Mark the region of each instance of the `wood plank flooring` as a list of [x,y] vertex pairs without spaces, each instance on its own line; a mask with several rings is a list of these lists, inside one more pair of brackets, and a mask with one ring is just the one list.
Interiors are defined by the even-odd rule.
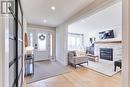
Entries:
[[24,87],[121,87],[121,73],[119,73],[111,77],[106,76],[92,70],[84,68],[85,67],[80,67],[76,69],[75,69],[72,67],[70,67],[71,72],[63,74],[64,75],[61,75],[54,77],[44,80],[43,80],[29,84],[26,84],[25,82]]

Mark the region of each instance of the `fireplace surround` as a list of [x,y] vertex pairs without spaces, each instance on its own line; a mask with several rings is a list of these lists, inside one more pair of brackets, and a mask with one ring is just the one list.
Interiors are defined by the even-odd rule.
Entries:
[[[113,49],[113,61],[116,61],[122,59],[122,43],[120,42],[115,41],[117,42],[105,42],[95,43],[95,50],[94,51],[95,55],[99,56],[99,57],[101,60],[100,55],[100,49],[102,48]],[[110,61],[109,59],[108,61]],[[111,60],[112,60],[112,59],[111,58]]]
[[100,48],[100,59],[109,60],[109,61],[113,61],[113,48]]

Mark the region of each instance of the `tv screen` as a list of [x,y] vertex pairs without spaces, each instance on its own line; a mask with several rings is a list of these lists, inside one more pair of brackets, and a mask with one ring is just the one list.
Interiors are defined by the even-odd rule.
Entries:
[[113,30],[106,30],[108,31],[99,32],[99,38],[101,39],[105,39],[114,38],[114,34]]

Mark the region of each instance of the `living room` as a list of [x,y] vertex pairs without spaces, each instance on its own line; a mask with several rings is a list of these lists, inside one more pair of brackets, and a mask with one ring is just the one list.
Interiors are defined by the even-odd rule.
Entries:
[[121,69],[122,51],[122,5],[121,7],[122,3],[120,2],[117,3],[102,10],[91,16],[78,21],[74,23],[69,25],[68,30],[68,51],[70,52],[75,51],[75,54],[78,58],[78,56],[85,55],[88,59],[88,64],[85,63],[87,63],[85,60],[79,63],[80,65],[91,69],[96,71],[100,73],[108,76],[112,76],[116,74],[121,74]]

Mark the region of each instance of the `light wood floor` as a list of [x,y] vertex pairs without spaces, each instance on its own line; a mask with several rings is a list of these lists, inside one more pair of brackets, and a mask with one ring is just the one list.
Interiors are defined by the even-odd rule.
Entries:
[[54,77],[44,80],[29,84],[25,84],[24,87],[122,87],[120,86],[121,84],[121,73],[119,73],[113,76],[114,77],[109,77],[96,72],[92,70],[88,69],[82,67],[75,69],[71,67],[70,66],[71,72],[63,74],[64,75],[61,75]]

